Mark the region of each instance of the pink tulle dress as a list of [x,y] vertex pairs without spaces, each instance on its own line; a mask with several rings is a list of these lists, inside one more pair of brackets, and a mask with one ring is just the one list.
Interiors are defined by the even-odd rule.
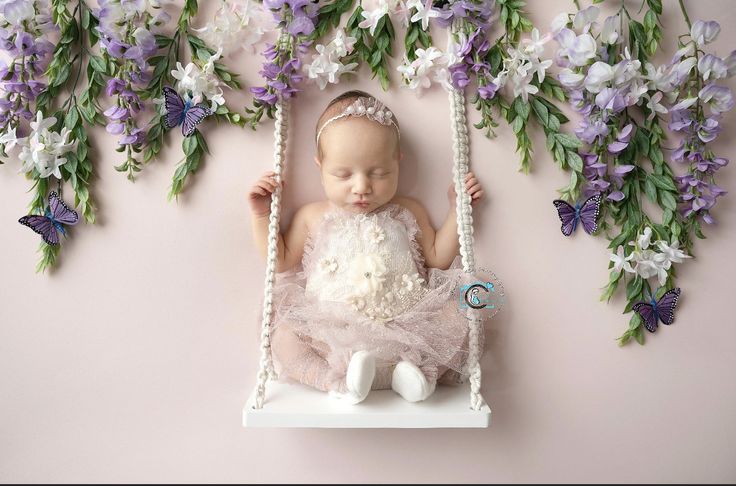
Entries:
[[272,349],[275,367],[280,379],[299,382],[321,390],[345,391],[345,375],[352,352],[368,350],[376,357],[377,373],[373,388],[389,388],[391,367],[403,359],[418,366],[429,380],[450,383],[461,381],[468,352],[468,318],[459,308],[458,289],[479,280],[463,271],[458,256],[448,270],[427,269],[417,238],[420,230],[412,213],[401,205],[389,203],[369,213],[356,213],[334,206],[324,214],[313,232],[307,236],[301,267],[277,274],[274,290],[274,315],[272,333]]

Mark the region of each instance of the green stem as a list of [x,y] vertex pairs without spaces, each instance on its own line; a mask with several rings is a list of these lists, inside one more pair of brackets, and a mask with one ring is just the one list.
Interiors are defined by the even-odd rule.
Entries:
[[692,25],[686,9],[684,5],[684,0],[679,0],[679,4],[685,20],[688,27],[690,30],[692,27]]

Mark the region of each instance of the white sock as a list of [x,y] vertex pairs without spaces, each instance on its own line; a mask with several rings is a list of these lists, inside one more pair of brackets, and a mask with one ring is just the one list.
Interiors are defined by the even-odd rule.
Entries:
[[366,351],[359,351],[353,354],[349,363],[346,376],[347,393],[330,392],[330,396],[341,399],[353,404],[361,402],[367,397],[371,389],[375,374],[375,359],[372,354]]
[[401,361],[396,366],[393,372],[391,387],[395,391],[405,399],[410,402],[416,402],[424,400],[430,396],[435,391],[435,383],[430,383],[420,369],[412,363],[407,361]]

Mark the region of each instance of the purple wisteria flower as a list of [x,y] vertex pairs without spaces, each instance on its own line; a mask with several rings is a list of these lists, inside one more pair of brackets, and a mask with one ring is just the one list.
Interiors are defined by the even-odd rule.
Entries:
[[736,104],[732,91],[726,86],[717,84],[718,80],[736,75],[732,67],[735,56],[733,51],[727,58],[723,59],[711,53],[706,53],[697,60],[695,52],[715,39],[720,31],[720,25],[714,21],[703,22],[699,20],[693,24],[690,34],[690,42],[680,49],[673,60],[693,66],[697,65],[697,69],[681,69],[683,75],[679,80],[684,86],[700,88],[696,97],[690,97],[679,100],[669,110],[670,115],[669,126],[670,130],[682,134],[682,139],[677,148],[672,151],[670,160],[688,165],[688,172],[684,175],[676,177],[680,198],[679,212],[683,217],[695,220],[700,219],[709,225],[716,221],[711,214],[718,198],[728,193],[714,182],[716,172],[728,164],[729,160],[715,155],[709,145],[714,142],[721,131],[721,117],[723,113],[732,110]]
[[262,105],[269,106],[275,105],[279,98],[289,99],[300,90],[296,87],[303,80],[301,55],[305,54],[311,42],[307,37],[314,31],[320,4],[312,0],[264,0],[263,5],[270,9],[275,19],[285,27],[284,31],[289,37],[288,42],[281,41],[274,44],[268,44],[263,52],[265,61],[260,72],[265,81],[265,85],[249,88],[255,100]]
[[[149,9],[150,0],[100,0],[98,12],[100,43],[104,53],[115,61],[115,69],[113,75],[106,83],[106,92],[107,96],[116,98],[116,103],[104,112],[108,120],[107,131],[112,134],[122,136],[119,145],[140,146],[145,139],[145,132],[137,127],[136,115],[145,109],[139,94],[150,82],[152,74],[148,60],[158,52],[155,35],[159,28],[169,20],[169,15],[161,10],[154,16]],[[128,156],[132,157],[129,149]]]
[[51,7],[49,0],[8,0],[0,2],[0,50],[4,51],[10,59],[8,63],[0,60],[0,135],[11,133],[20,137],[26,128],[22,122],[32,120],[35,116],[34,103],[37,97],[46,87],[43,76],[55,46],[46,37],[58,30],[53,23],[49,14]]

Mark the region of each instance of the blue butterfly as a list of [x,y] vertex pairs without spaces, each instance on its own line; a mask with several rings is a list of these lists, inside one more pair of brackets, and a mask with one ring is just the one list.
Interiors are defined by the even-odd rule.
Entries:
[[200,104],[192,106],[190,98],[185,102],[175,90],[169,87],[164,87],[163,92],[166,112],[164,116],[165,128],[170,129],[180,124],[182,125],[182,134],[186,137],[191,136],[196,130],[196,126],[203,121],[204,118],[213,114],[213,113],[206,105]]

